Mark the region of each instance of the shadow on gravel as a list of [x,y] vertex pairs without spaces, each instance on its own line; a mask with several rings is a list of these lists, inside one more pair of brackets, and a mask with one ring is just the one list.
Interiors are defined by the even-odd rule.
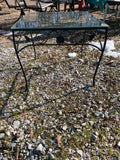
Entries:
[[[77,92],[78,92],[82,91],[83,93],[83,89],[85,91],[89,91],[89,87],[87,86],[79,88],[77,88],[75,89],[58,96],[59,97],[48,100],[45,100],[47,101],[43,103],[38,105],[32,106],[32,107],[28,104],[27,103],[27,99],[29,91],[30,82],[33,77],[37,76],[36,71],[36,70],[40,69],[36,67],[35,69],[34,67],[34,71],[30,74],[28,81],[28,89],[26,92],[25,89],[25,83],[21,85],[24,85],[24,86],[18,88],[16,91],[17,93],[17,90],[20,90],[20,92],[23,96],[24,98],[24,102],[26,102],[27,106],[27,108],[25,108],[21,111],[23,112],[16,112],[16,110],[14,114],[14,112],[8,112],[4,111],[6,110],[6,107],[8,103],[8,101],[11,95],[12,95],[15,88],[15,84],[18,79],[18,74],[19,76],[20,72],[16,73],[15,77],[7,94],[6,98],[3,103],[3,106],[0,112],[0,118],[3,118],[7,120],[7,118],[13,117],[17,115],[19,115],[25,112],[34,110],[38,108],[42,108],[40,107],[45,106],[51,103],[54,103],[52,102],[62,98],[69,96]],[[18,108],[20,106],[18,105],[16,106],[14,106],[14,108]],[[6,116],[5,114],[7,114],[5,113],[10,114]]]
[[[77,89],[69,92],[58,97],[54,99],[48,100],[45,102],[39,105],[38,105],[31,107],[27,104],[29,108],[25,109],[25,111],[26,112],[34,110],[43,106],[45,106],[51,103],[54,103],[52,102],[62,98],[66,97],[75,93],[75,92],[79,92],[81,90],[88,90],[88,87],[82,87],[84,88]],[[5,116],[2,117],[6,119],[8,118],[15,117],[13,116],[19,115],[23,113],[25,112],[23,112],[20,112],[16,113],[14,115],[14,113],[8,116],[3,117]],[[3,113],[1,111],[0,116],[1,119]],[[2,109],[5,109],[5,105],[4,108]]]
[[0,119],[2,115],[3,113],[4,115],[6,104],[7,106],[8,101],[10,96],[12,95],[15,84],[16,81],[18,76],[19,72],[15,75],[15,77],[11,86],[9,90],[5,100],[4,101],[3,106],[0,112]]

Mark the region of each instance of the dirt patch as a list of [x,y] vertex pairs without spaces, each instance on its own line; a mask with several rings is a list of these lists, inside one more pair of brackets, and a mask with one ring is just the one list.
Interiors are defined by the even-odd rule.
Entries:
[[2,7],[2,10],[0,12],[0,29],[6,30],[10,30],[10,29],[13,24],[17,19],[19,17],[20,11],[18,11],[14,9],[9,9],[7,5],[6,6],[5,2],[3,2],[1,3]]

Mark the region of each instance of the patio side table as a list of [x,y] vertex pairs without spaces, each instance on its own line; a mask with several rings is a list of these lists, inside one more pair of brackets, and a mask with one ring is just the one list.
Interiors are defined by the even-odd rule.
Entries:
[[[21,51],[25,48],[32,45],[36,56],[36,52],[35,47],[37,45],[81,45],[81,51],[82,53],[83,46],[86,45],[91,45],[96,48],[101,52],[93,77],[93,86],[95,86],[95,79],[99,65],[103,55],[107,39],[107,34],[108,28],[109,26],[102,21],[93,16],[92,14],[86,11],[83,11],[79,12],[34,12],[27,14],[24,16],[12,26],[13,40],[15,51],[17,57],[22,71],[25,79],[26,89],[27,90],[28,89],[28,85],[26,75],[19,55]],[[96,38],[100,44],[100,47],[96,46],[91,43],[90,43],[95,36]],[[104,29],[104,36],[102,39],[104,39],[104,43],[101,42],[101,29],[103,31]],[[25,46],[20,47],[22,43]],[[46,40],[51,39],[50,42]]]

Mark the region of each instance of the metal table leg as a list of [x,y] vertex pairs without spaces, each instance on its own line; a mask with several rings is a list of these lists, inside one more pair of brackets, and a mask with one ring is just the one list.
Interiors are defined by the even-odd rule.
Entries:
[[26,87],[25,86],[25,91],[29,90],[28,89],[27,79],[25,73],[24,69],[23,68],[22,64],[19,57],[19,52],[16,46],[15,38],[15,34],[14,31],[12,31],[13,35],[13,42],[16,55],[19,63],[22,70],[25,81]]
[[108,27],[107,29],[106,27],[105,34],[105,38],[103,47],[101,49],[101,54],[98,62],[97,65],[93,78],[93,86],[95,86],[95,79],[99,66],[104,52],[106,44],[107,38]]

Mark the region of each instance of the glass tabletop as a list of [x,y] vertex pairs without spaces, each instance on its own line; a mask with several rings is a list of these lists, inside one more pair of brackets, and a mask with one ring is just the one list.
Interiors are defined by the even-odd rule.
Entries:
[[109,26],[103,22],[99,19],[98,19],[90,13],[86,11],[82,11],[80,12],[35,12],[29,13],[24,16],[20,19],[13,25],[11,29],[14,30],[22,30],[47,29],[68,29],[85,28],[105,28]]

